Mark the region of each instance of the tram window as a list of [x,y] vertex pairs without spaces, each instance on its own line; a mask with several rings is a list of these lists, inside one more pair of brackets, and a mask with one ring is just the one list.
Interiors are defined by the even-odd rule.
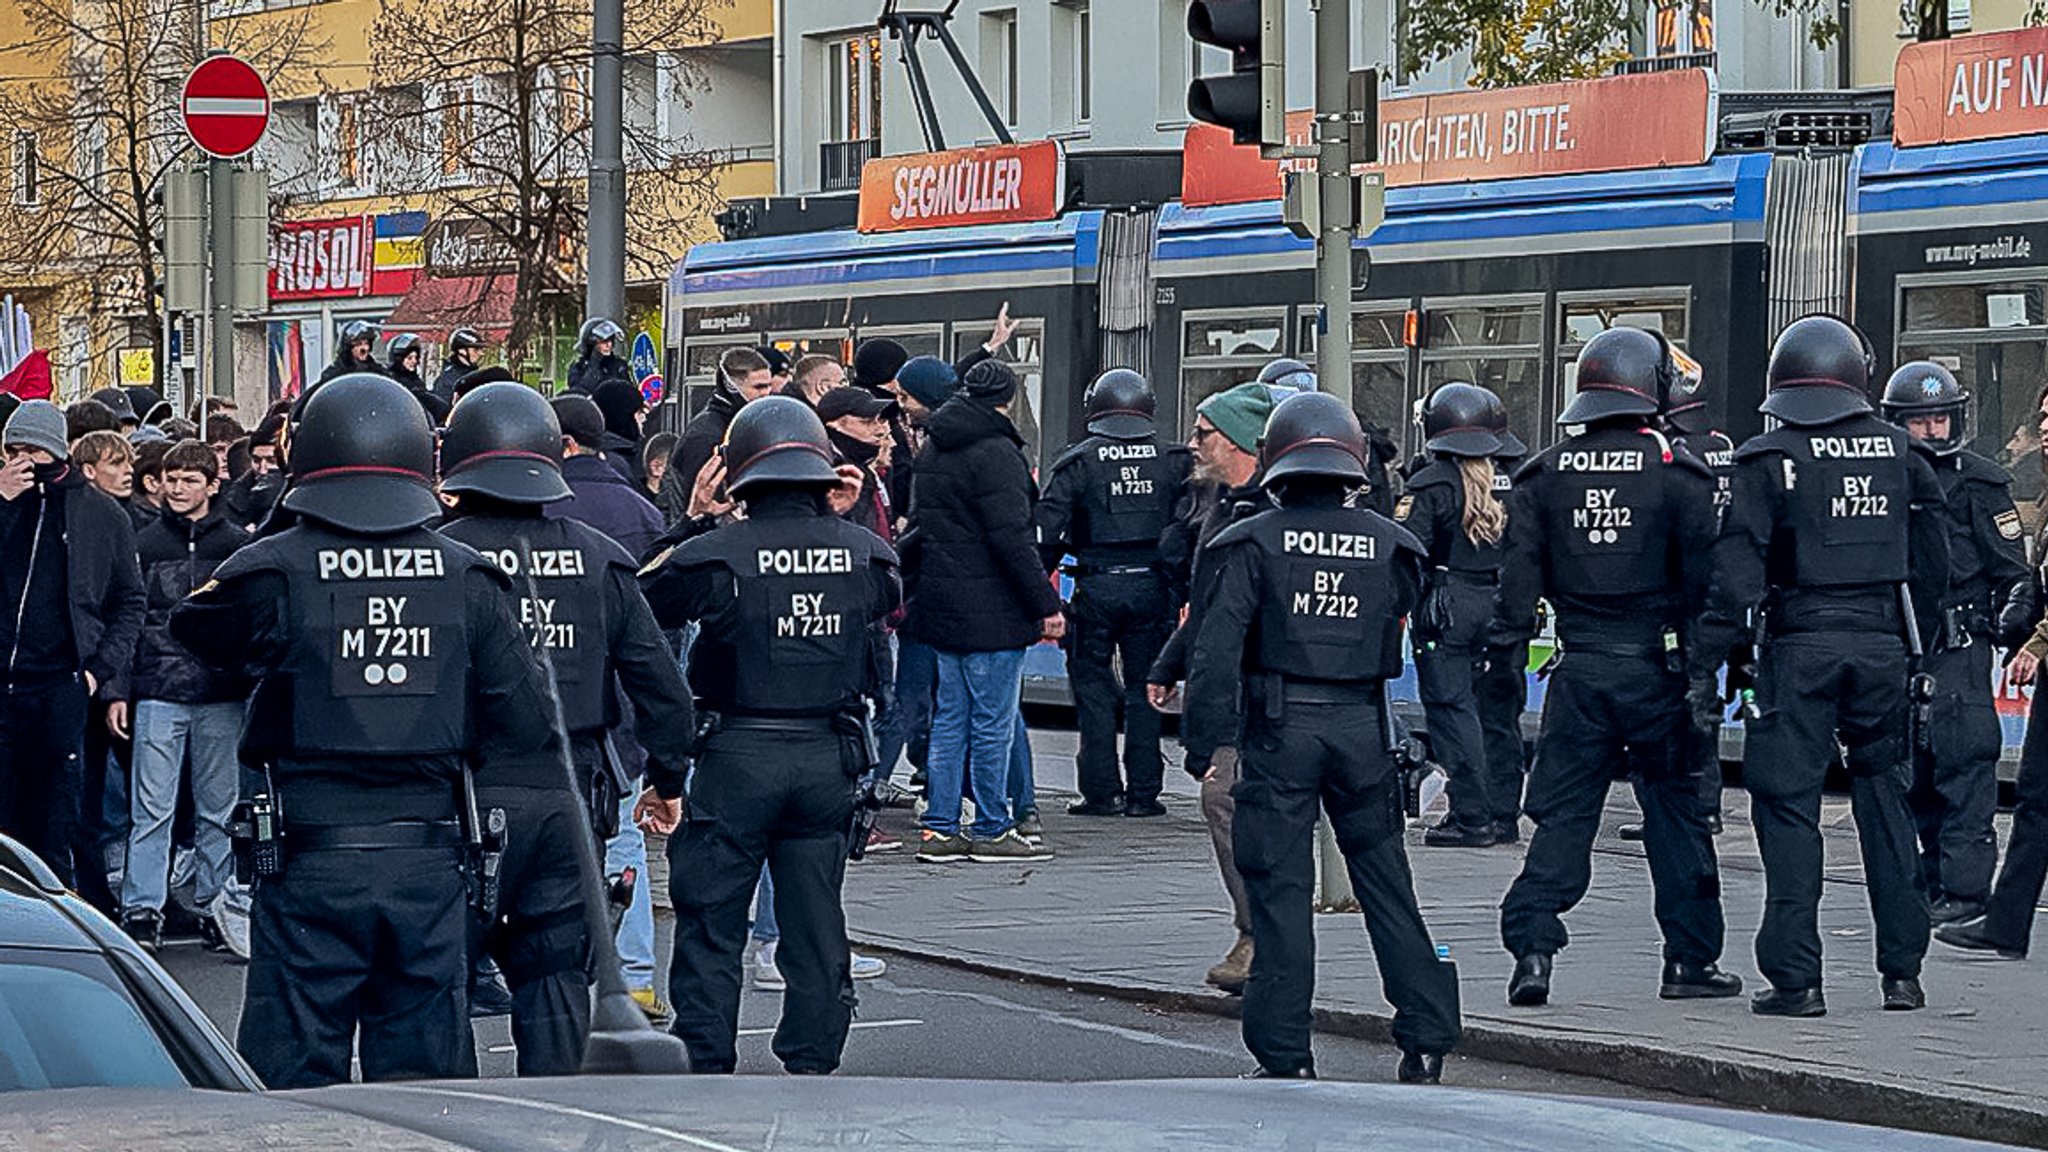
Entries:
[[1903,330],[1909,333],[1931,330],[1981,330],[2048,326],[2048,282],[2007,281],[1935,284],[1905,288],[1903,292]]
[[1267,362],[1286,353],[1287,311],[1276,309],[1222,313],[1192,313],[1184,316],[1179,410],[1184,432],[1191,428],[1197,406],[1210,396],[1255,378]]
[[1353,350],[1393,350],[1403,348],[1403,331],[1406,309],[1387,311],[1361,312],[1353,314]]
[[1390,431],[1398,443],[1404,438],[1404,428],[1409,421],[1407,414],[1407,364],[1404,358],[1396,360],[1380,359],[1354,361],[1352,368],[1353,406],[1362,423],[1377,425]]
[[1999,462],[2014,477],[2013,496],[2030,513],[2044,494],[2044,466],[2037,429],[2040,381],[2048,378],[2048,342],[2037,335],[2021,339],[1931,340],[1925,343],[1901,343],[1898,363],[1927,359],[1947,367],[1972,395],[1972,449]]
[[855,334],[856,343],[873,338],[887,338],[895,341],[903,347],[909,357],[928,356],[943,357],[945,343],[942,329],[935,327],[898,329],[882,328],[863,328]]
[[[995,354],[996,358],[1011,366],[1019,380],[1018,400],[1012,403],[1010,416],[1025,444],[1028,459],[1035,464],[1041,459],[1043,433],[1039,413],[1043,411],[1044,321],[1039,319],[1020,319],[1010,340]],[[989,330],[977,324],[956,324],[954,332],[954,364],[985,345]]]
[[1462,348],[1510,345],[1540,345],[1543,340],[1543,308],[1540,302],[1482,306],[1460,305],[1428,310],[1428,346],[1432,348]]
[[1683,348],[1689,335],[1688,310],[1685,295],[1681,292],[1670,297],[1631,297],[1560,300],[1559,350],[1562,355],[1575,355],[1577,347],[1601,332],[1613,327],[1636,327],[1659,332]]
[[751,335],[744,338],[716,341],[692,341],[684,347],[684,378],[689,381],[714,382],[720,358],[732,347],[753,347],[759,344]]
[[842,363],[850,365],[849,342],[844,332],[825,332],[800,334],[770,333],[767,343],[781,351],[793,362],[807,355],[818,354],[829,356]]

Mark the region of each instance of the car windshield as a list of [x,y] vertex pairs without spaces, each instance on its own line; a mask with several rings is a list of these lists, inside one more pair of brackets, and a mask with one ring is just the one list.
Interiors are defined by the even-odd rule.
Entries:
[[184,1087],[187,1082],[164,1047],[120,984],[117,976],[101,957],[82,954],[15,951],[0,953],[0,1091],[103,1086],[126,1087]]

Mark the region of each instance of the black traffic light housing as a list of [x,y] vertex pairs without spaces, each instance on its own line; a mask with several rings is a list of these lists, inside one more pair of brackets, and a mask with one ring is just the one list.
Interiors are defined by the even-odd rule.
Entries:
[[1228,76],[1198,77],[1190,85],[1187,98],[1188,112],[1193,118],[1231,130],[1235,144],[1277,147],[1285,145],[1284,0],[1190,0],[1187,17],[1188,34],[1197,42],[1225,49],[1232,53],[1232,71]]

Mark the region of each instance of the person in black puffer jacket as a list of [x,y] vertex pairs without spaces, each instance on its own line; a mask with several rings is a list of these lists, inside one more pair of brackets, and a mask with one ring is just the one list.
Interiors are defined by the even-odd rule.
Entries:
[[[227,820],[240,788],[236,753],[248,685],[235,676],[209,669],[169,633],[171,609],[212,578],[213,571],[250,538],[248,533],[228,519],[216,498],[219,468],[213,451],[194,441],[182,441],[165,453],[163,464],[164,507],[160,517],[136,537],[148,606],[130,685],[136,704],[127,865],[121,891],[122,925],[148,947],[159,943],[171,861],[171,830],[183,769],[189,755],[197,864],[194,897],[199,908],[211,910],[233,879]],[[206,919],[201,928],[213,945],[223,944],[215,919]]]
[[[1003,410],[1016,394],[1016,377],[1003,363],[989,359],[968,372],[960,392],[933,413],[926,428],[930,440],[917,460],[911,503],[912,532],[902,543],[909,592],[905,631],[938,652],[939,690],[927,767],[929,801],[919,858],[1030,859],[1047,855],[1015,832],[1007,800],[1010,759],[1018,712],[1024,651],[1041,638],[1057,639],[1065,631],[1060,602],[1038,558],[1032,514],[1037,492],[1017,430]],[[959,823],[962,781],[972,771],[978,818],[963,840]]]

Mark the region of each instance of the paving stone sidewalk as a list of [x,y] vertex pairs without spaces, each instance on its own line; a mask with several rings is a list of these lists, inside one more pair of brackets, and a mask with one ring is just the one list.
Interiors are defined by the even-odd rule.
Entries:
[[[1410,853],[1426,918],[1459,965],[1471,1055],[1534,1063],[1742,1104],[2048,1146],[2048,1011],[2041,962],[2003,962],[1932,945],[1924,977],[1930,1007],[1914,1014],[1881,1011],[1868,910],[1845,796],[1825,805],[1830,880],[1821,909],[1829,1016],[1805,1021],[1757,1019],[1742,1000],[1667,1003],[1656,999],[1660,955],[1643,852],[1613,834],[1635,811],[1626,787],[1612,794],[1588,898],[1567,919],[1574,941],[1559,957],[1550,1007],[1509,1010],[1503,992],[1513,962],[1498,942],[1498,902],[1520,867],[1521,848],[1428,849],[1411,830]],[[862,945],[1183,1007],[1232,1012],[1235,1001],[1203,988],[1203,975],[1234,939],[1228,909],[1188,778],[1171,767],[1167,818],[1145,820],[1073,818],[1063,814],[1072,779],[1072,732],[1034,732],[1051,860],[1026,864],[918,864],[908,848],[850,866],[846,894],[851,935]],[[1359,917],[1332,913],[1318,918],[1318,1004],[1328,1028],[1376,1033],[1387,1015]],[[1763,880],[1742,792],[1728,791],[1728,832],[1718,839],[1729,933],[1724,965],[1758,988],[1751,948],[1763,901]],[[884,822],[913,842],[910,812],[890,810]]]

